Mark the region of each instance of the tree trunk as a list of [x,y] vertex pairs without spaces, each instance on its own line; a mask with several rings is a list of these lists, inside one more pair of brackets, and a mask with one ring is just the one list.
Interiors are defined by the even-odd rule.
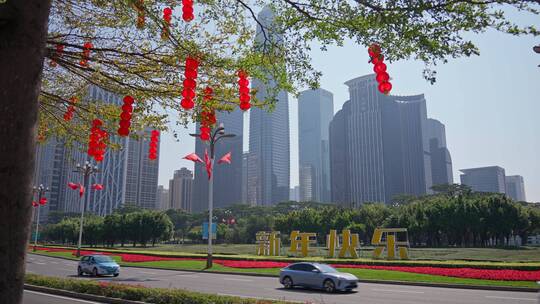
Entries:
[[21,304],[25,269],[25,257],[28,241],[32,209],[31,205],[36,133],[36,128],[38,117],[38,97],[40,89],[48,21],[51,0],[28,0],[24,1],[8,0],[0,2],[0,141],[0,209],[0,303]]

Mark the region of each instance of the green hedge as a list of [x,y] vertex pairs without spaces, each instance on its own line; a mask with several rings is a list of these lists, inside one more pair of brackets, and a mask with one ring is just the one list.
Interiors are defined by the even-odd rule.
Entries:
[[[540,263],[536,262],[492,262],[453,260],[444,261],[432,260],[394,260],[372,259],[352,259],[348,258],[338,259],[333,259],[322,257],[309,257],[305,258],[287,257],[274,257],[250,255],[228,255],[214,254],[213,257],[217,259],[232,260],[265,261],[288,262],[298,262],[302,261],[313,262],[321,262],[329,264],[355,264],[370,265],[393,266],[422,266],[433,267],[456,268],[464,268],[462,267],[481,269],[500,269],[523,270],[540,270]],[[140,251],[132,250],[126,251],[115,249],[105,249],[83,248],[86,250],[100,252],[134,254],[142,254],[150,256],[188,258],[205,258],[206,254],[165,252],[157,251]],[[51,246],[41,246],[43,247],[75,249],[71,247]]]
[[121,299],[158,304],[264,304],[284,304],[289,302],[253,299],[202,293],[176,289],[149,288],[142,286],[120,284],[101,282],[86,280],[58,278],[31,274],[27,274],[24,281],[28,284],[82,293]]

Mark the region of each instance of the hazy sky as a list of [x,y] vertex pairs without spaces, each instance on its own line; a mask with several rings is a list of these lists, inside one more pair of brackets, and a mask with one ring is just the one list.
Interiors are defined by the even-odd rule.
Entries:
[[[459,182],[459,169],[496,165],[505,168],[507,175],[520,175],[524,177],[527,200],[540,202],[540,66],[540,54],[533,53],[532,46],[540,44],[540,40],[529,37],[516,37],[491,31],[483,34],[467,36],[478,44],[481,52],[480,56],[457,59],[450,59],[448,63],[437,67],[437,83],[431,86],[422,76],[423,63],[411,61],[388,63],[388,71],[392,78],[393,89],[392,94],[401,95],[426,94],[428,116],[439,120],[446,125],[447,145],[452,157],[455,182]],[[323,72],[321,87],[334,93],[334,107],[335,113],[348,98],[348,91],[343,82],[372,72],[365,47],[347,43],[342,48],[330,47],[327,52],[316,51],[312,53],[315,67]],[[182,167],[194,168],[192,162],[180,158],[194,151],[194,139],[187,134],[195,129],[193,125],[181,133],[178,143],[168,134],[163,134],[160,156],[159,183],[168,188],[168,180],[172,177],[173,171]],[[298,184],[298,139],[297,100],[290,97],[291,155],[291,187]],[[519,22],[538,25],[538,17],[521,15]],[[249,114],[245,113],[245,131]],[[244,150],[247,150],[247,137],[245,137]]]

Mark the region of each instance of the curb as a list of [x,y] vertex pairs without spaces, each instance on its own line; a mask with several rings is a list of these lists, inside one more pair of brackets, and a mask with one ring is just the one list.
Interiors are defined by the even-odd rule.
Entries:
[[[483,290],[496,291],[523,292],[540,292],[540,288],[524,287],[499,286],[479,285],[448,284],[442,283],[417,282],[407,281],[393,281],[379,280],[359,279],[359,283],[377,284],[400,285],[427,287],[436,287],[443,288],[464,289]],[[222,271],[211,271],[187,269],[167,268],[144,266],[121,265],[121,267],[150,269],[187,272],[198,273],[219,274],[260,277],[271,277],[275,278],[279,277],[278,275],[259,273],[249,273]],[[74,261],[76,260],[60,257],[49,256],[44,254],[37,254],[37,255]]]
[[28,284],[24,283],[24,289],[27,290],[45,293],[73,298],[110,304],[148,304],[145,302],[127,300],[116,298],[112,298],[101,296],[83,293],[79,293],[71,291],[64,290],[46,287]]

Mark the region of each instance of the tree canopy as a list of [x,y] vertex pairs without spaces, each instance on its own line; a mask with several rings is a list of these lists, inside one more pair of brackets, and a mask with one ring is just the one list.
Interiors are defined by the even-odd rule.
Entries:
[[[473,42],[465,38],[463,34],[493,29],[515,35],[524,34],[539,35],[533,25],[518,25],[507,18],[506,13],[511,8],[524,13],[538,14],[538,1],[524,0],[487,1],[467,0],[408,1],[342,1],[338,0],[224,1],[204,0],[195,2],[195,19],[187,23],[181,19],[182,1],[164,0],[131,0],[113,1],[91,0],[54,0],[52,4],[48,30],[46,60],[40,97],[40,139],[58,135],[71,139],[85,138],[91,126],[90,121],[97,117],[105,120],[108,133],[116,133],[120,112],[119,107],[108,105],[102,100],[91,100],[86,96],[88,84],[92,84],[121,96],[130,95],[136,99],[131,128],[135,130],[150,127],[165,130],[170,122],[182,125],[201,119],[203,90],[209,85],[214,91],[214,99],[206,106],[219,111],[230,111],[239,105],[236,73],[242,69],[251,77],[273,85],[264,99],[257,100],[256,88],[252,88],[253,105],[271,109],[277,92],[281,89],[294,94],[299,88],[317,87],[321,73],[311,65],[310,54],[314,41],[324,51],[330,45],[342,45],[347,38],[359,44],[359,60],[368,60],[365,46],[375,43],[380,45],[387,60],[417,59],[426,63],[425,77],[431,81],[435,80],[434,66],[452,57],[477,55],[479,51]],[[184,77],[185,59],[189,56],[200,60],[194,111],[186,111],[180,107]],[[69,106],[75,106],[75,120],[68,122],[61,119]],[[162,10],[169,6],[174,13],[169,27],[164,20]],[[273,12],[272,20],[257,14],[264,6]],[[81,64],[86,42],[90,44],[87,65]],[[76,105],[72,97],[79,97]]]

